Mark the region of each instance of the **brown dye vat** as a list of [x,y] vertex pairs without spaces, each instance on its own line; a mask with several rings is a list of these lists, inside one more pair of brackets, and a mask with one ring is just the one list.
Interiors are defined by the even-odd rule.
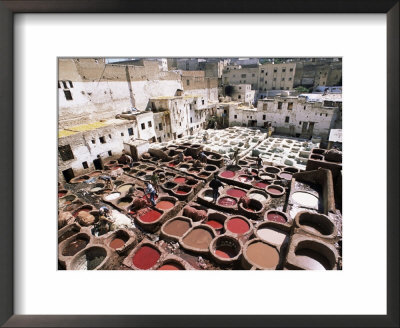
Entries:
[[133,199],[130,197],[125,197],[121,198],[118,202],[118,206],[122,207],[126,207],[130,205]]
[[211,232],[205,229],[201,228],[196,228],[198,229],[193,229],[189,234],[184,237],[183,242],[187,245],[193,248],[206,249],[207,249],[213,238]]
[[76,226],[74,226],[69,230],[68,230],[61,235],[58,239],[58,243],[60,243],[70,237],[78,233],[79,233],[80,229]]
[[312,151],[313,154],[324,154],[325,152],[325,150],[323,149],[317,148],[313,148]]
[[64,197],[67,193],[69,191],[65,190],[58,190],[58,196],[59,198]]
[[328,259],[319,253],[313,250],[305,248],[298,250],[295,251],[295,255],[296,255],[299,261],[301,261],[302,265],[308,269],[313,270],[330,270],[331,268]]
[[72,256],[74,255],[81,250],[86,247],[86,246],[89,242],[90,241],[86,238],[82,237],[78,237],[78,238],[69,243],[63,250],[62,253],[63,256]]
[[310,158],[318,160],[323,160],[323,156],[321,155],[311,155]]
[[184,235],[184,234],[191,226],[189,222],[184,220],[176,219],[174,219],[168,222],[171,222],[167,224],[164,228],[164,232],[170,235],[180,237]]
[[247,247],[246,254],[247,258],[254,264],[259,267],[264,268],[273,268],[277,266],[279,262],[279,254],[277,250],[273,247],[267,244],[260,241],[252,243]]
[[298,221],[300,225],[307,227],[307,229],[314,233],[319,234],[323,234],[321,235],[327,236],[333,233],[334,231],[334,226],[333,224],[327,217],[313,213],[304,212],[299,214]]
[[205,166],[204,170],[208,172],[211,172],[216,170],[217,168],[214,166],[209,165]]
[[72,204],[70,203],[76,199],[76,196],[73,195],[69,195],[64,197],[60,199],[59,200],[59,205],[65,205]]
[[125,241],[124,240],[119,238],[115,238],[114,241],[113,239],[109,246],[114,249],[117,249],[123,247],[125,245]]
[[80,212],[88,212],[92,211],[92,207],[91,206],[89,207],[84,207],[79,209],[72,214],[74,215],[72,216],[77,217]]

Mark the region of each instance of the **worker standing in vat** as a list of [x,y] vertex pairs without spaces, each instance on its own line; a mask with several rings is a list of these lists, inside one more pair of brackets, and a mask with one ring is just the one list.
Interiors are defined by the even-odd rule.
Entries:
[[147,182],[146,181],[146,186],[145,195],[150,194],[150,201],[153,206],[155,206],[155,202],[154,198],[156,194],[156,192],[154,188],[151,183]]
[[235,162],[235,165],[238,165],[239,157],[239,148],[236,148],[236,149],[233,155],[233,158]]
[[154,171],[151,177],[151,181],[157,193],[159,192],[158,183],[159,185],[159,177],[157,173],[155,172]]
[[217,174],[215,174],[213,179],[210,183],[209,186],[212,188],[213,192],[213,202],[216,203],[216,201],[219,195],[219,191],[218,191],[220,187],[223,187],[223,185],[221,181],[217,178]]
[[199,155],[200,160],[202,163],[206,163],[207,161],[207,157],[203,151],[201,151]]
[[179,162],[183,162],[184,161],[184,157],[183,152],[181,152],[178,154],[178,158]]
[[262,164],[262,160],[259,154],[256,161],[257,163],[257,177],[259,174],[259,172],[261,168]]
[[134,195],[136,190],[134,186],[131,186],[128,191],[127,195],[125,196],[133,196],[131,197],[136,196]]
[[103,188],[108,189],[109,189],[113,190],[114,188],[113,184],[112,179],[110,176],[106,175],[102,175],[98,178],[104,181],[105,181],[105,187]]
[[132,167],[133,160],[132,157],[127,154],[126,154],[125,150],[122,150],[122,154],[120,158],[118,159],[118,163],[126,165],[130,165],[128,166]]

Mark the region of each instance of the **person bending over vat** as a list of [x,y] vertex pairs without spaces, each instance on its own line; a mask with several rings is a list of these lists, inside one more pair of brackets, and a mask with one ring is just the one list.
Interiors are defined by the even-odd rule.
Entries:
[[102,235],[110,231],[111,229],[112,224],[114,223],[112,219],[111,218],[109,209],[105,206],[102,206],[99,210],[99,220],[97,224],[95,226],[95,231],[97,231],[98,235]]
[[158,194],[159,190],[158,186],[159,184],[159,177],[157,173],[155,172],[154,172],[151,177],[151,180],[152,184]]
[[202,166],[201,162],[199,161],[201,160],[196,160],[193,165],[194,168],[201,168]]
[[199,155],[199,156],[201,163],[207,163],[207,157],[203,151],[201,151]]
[[219,196],[219,188],[224,186],[222,182],[217,178],[217,174],[215,174],[213,179],[210,183],[209,186],[212,188],[213,192],[213,202],[216,203],[216,201]]
[[150,196],[150,201],[153,206],[155,206],[155,203],[154,198],[156,194],[156,192],[154,188],[151,183],[147,182],[146,181],[146,186],[145,195],[149,194]]
[[118,163],[126,165],[130,165],[128,166],[132,167],[133,161],[132,157],[127,154],[126,154],[125,150],[122,150],[122,154],[120,158],[118,159]]
[[98,177],[102,180],[105,181],[105,187],[103,188],[108,189],[109,189],[113,190],[114,188],[113,181],[112,183],[112,178],[110,176],[106,175],[102,175]]

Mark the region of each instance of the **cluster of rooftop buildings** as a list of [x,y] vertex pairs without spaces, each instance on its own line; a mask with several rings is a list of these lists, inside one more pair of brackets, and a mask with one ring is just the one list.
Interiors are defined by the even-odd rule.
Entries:
[[127,144],[140,141],[145,144],[169,142],[185,137],[200,135],[207,128],[216,129],[232,127],[245,127],[265,129],[271,128],[274,135],[302,138],[306,140],[317,139],[323,143],[328,141],[331,130],[341,129],[342,106],[341,91],[341,61],[337,59],[282,59],[234,58],[225,59],[221,58],[142,58],[119,61],[100,58],[70,58],[59,60],[59,179],[68,181],[75,176],[97,168],[97,159],[118,156]]

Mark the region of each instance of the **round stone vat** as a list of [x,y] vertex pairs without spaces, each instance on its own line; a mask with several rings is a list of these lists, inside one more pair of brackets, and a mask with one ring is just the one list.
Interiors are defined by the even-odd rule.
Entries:
[[234,178],[236,174],[235,172],[230,170],[227,170],[222,172],[218,175],[223,178],[230,179]]
[[68,195],[66,196],[65,196],[59,199],[59,206],[64,206],[72,203],[76,198],[76,196],[74,195]]
[[68,192],[67,190],[58,190],[58,198],[64,197]]
[[142,164],[137,167],[137,168],[141,170],[144,169],[148,168],[147,167],[147,165],[143,164]]
[[236,206],[238,202],[236,198],[224,196],[223,197],[219,197],[217,201],[217,204],[223,207],[234,207]]
[[318,154],[323,155],[325,153],[325,149],[317,148],[313,148],[312,151],[313,154]]
[[93,206],[86,204],[88,205],[84,205],[80,207],[76,210],[73,212],[73,216],[75,217],[81,212],[89,212],[93,210]]
[[103,196],[103,199],[106,201],[112,201],[120,197],[120,192],[113,192]]
[[146,172],[142,171],[138,171],[136,174],[136,177],[142,177],[146,175]]
[[184,266],[176,260],[170,259],[166,260],[156,269],[159,270],[185,270]]
[[285,189],[281,186],[274,184],[270,184],[272,185],[267,186],[266,190],[268,194],[272,197],[278,197],[282,196],[285,192]]
[[216,171],[218,168],[216,166],[212,165],[206,165],[204,169],[205,171],[210,172]]
[[136,161],[132,162],[131,166],[133,167],[137,167],[141,165],[140,162],[134,162]]
[[209,172],[203,171],[202,170],[198,176],[199,177],[204,179],[208,179],[206,178],[210,177],[211,173]]
[[288,222],[288,218],[286,214],[283,212],[276,210],[270,210],[265,213],[264,218],[265,220],[283,224],[285,224]]
[[239,198],[246,196],[247,192],[246,190],[235,187],[233,188],[229,188],[231,189],[226,190],[226,194],[232,197]]
[[133,184],[127,183],[128,184],[123,184],[117,188],[117,191],[121,193],[125,193],[128,192],[131,187],[133,187]]
[[59,250],[63,256],[67,257],[72,256],[79,252],[81,250],[85,248],[90,241],[90,237],[88,234],[84,233],[77,233],[66,240],[61,244]]
[[240,175],[238,178],[238,179],[240,182],[249,183],[254,180],[253,176],[247,175]]
[[83,205],[83,202],[79,200],[76,200],[71,203],[66,205],[63,210],[66,211],[71,211],[71,212],[77,209],[78,208]]
[[218,212],[213,212],[215,213],[209,213],[208,216],[206,223],[205,221],[204,223],[214,228],[217,233],[221,233],[222,232],[224,227],[224,223],[227,218],[227,216],[223,214]]
[[186,170],[190,168],[190,165],[188,164],[181,164],[179,167],[179,169]]
[[127,241],[128,241],[130,237],[128,233],[126,231],[122,230],[117,230],[113,235],[113,236],[110,240],[108,246],[115,250],[120,249],[122,249],[125,245]]
[[117,202],[117,206],[121,208],[125,209],[130,206],[133,200],[133,198],[129,196],[127,196],[120,198]]
[[158,209],[165,211],[169,211],[170,209],[174,208],[176,203],[176,199],[172,197],[164,196],[158,199],[155,207]]
[[178,164],[176,163],[178,162],[172,161],[166,164],[168,165],[166,166],[170,167],[174,167]]
[[176,217],[174,218],[169,220],[164,223],[161,228],[161,234],[165,239],[169,240],[173,240],[177,241],[181,237],[191,228],[193,224],[192,220],[186,217]]
[[318,209],[319,205],[319,198],[315,195],[311,193],[304,191],[296,191],[298,192],[294,192],[291,196],[292,201],[303,207]]
[[106,184],[100,183],[96,183],[94,187],[90,189],[90,192],[94,193],[98,193],[102,191],[105,185]]
[[192,168],[188,170],[189,173],[194,174],[198,174],[201,170],[198,168]]
[[260,173],[260,175],[259,175],[261,179],[265,181],[265,180],[267,181],[276,179],[276,174],[268,173]]
[[192,191],[192,188],[188,186],[182,185],[180,186],[178,186],[174,191],[176,194],[181,195],[186,195]]
[[269,185],[271,184],[271,181],[269,180],[257,180],[252,183],[253,186],[260,189],[264,189]]
[[318,236],[318,237],[333,238],[337,235],[337,231],[335,226],[333,222],[327,216],[320,214],[305,211],[301,211],[296,214],[295,220],[296,226],[311,234]]
[[185,177],[179,176],[175,178],[174,177],[173,182],[174,182],[178,184],[182,184],[186,183],[187,179]]
[[117,180],[112,183],[116,186],[119,186],[123,184],[124,182],[125,181]]
[[298,243],[295,248],[295,259],[297,266],[307,270],[331,270],[335,268],[336,264],[336,256],[334,252],[328,247],[326,245],[315,240],[303,240]]
[[202,198],[208,202],[212,202],[213,200],[213,190],[211,189],[207,189],[203,191],[202,192],[200,196]]
[[324,158],[324,156],[322,155],[313,154],[309,157],[312,159],[317,160],[323,160]]
[[77,223],[73,223],[68,225],[67,225],[59,230],[58,233],[58,243],[60,243],[65,240],[74,235],[80,232],[81,228]]
[[79,176],[72,179],[70,181],[71,184],[74,184],[83,182],[91,178],[90,177],[89,175],[81,175],[83,176]]
[[156,170],[156,168],[151,166],[152,167],[147,167],[146,170],[148,172],[152,172]]
[[255,213],[259,213],[262,211],[263,207],[262,203],[256,199],[250,198],[249,202],[248,203],[248,207],[243,206],[243,202],[239,205],[241,209],[245,210],[246,212]]
[[246,218],[242,216],[232,216],[225,221],[224,226],[225,231],[231,233],[229,234],[238,235],[248,235],[252,233],[253,229],[253,227],[250,221]]
[[263,204],[267,203],[270,199],[270,197],[266,192],[261,190],[258,190],[254,189],[256,190],[251,190],[248,194],[248,196],[249,198],[254,199],[258,201]]
[[167,182],[163,184],[163,188],[164,188],[169,190],[174,188],[178,185],[176,183],[172,182],[168,181],[170,182]]
[[292,178],[292,174],[291,172],[283,171],[279,173],[278,176],[280,178],[286,180],[291,180]]
[[265,168],[265,172],[269,173],[276,174],[280,173],[281,170],[279,168],[272,166],[268,166]]
[[185,233],[180,239],[180,243],[183,248],[193,252],[200,253],[209,253],[209,246],[215,235],[214,228],[213,230],[210,226],[201,224],[192,228]]
[[298,168],[292,167],[285,167],[283,170],[284,172],[297,173],[300,171]]
[[243,248],[242,265],[245,269],[253,268],[264,270],[273,270],[277,269],[280,263],[280,254],[276,246],[268,243],[258,238],[251,240],[247,242]]
[[188,179],[186,182],[187,185],[192,186],[196,185],[198,182],[197,180],[193,179]]
[[288,228],[282,230],[282,225],[277,224],[276,222],[270,221],[265,221],[258,225],[255,232],[256,237],[270,244],[276,245],[280,250],[283,245],[287,245],[289,238],[289,232]]
[[213,239],[209,247],[210,253],[214,260],[218,263],[223,265],[227,265],[231,264],[239,259],[242,253],[242,246],[240,242],[235,238],[231,236],[227,235],[222,235]]
[[151,209],[141,216],[140,215],[137,219],[142,223],[150,223],[152,224],[158,221],[161,217],[164,212],[158,209]]
[[108,256],[107,250],[103,247],[97,246],[93,246],[82,250],[76,254],[72,260],[69,265],[69,269],[74,270],[96,270],[101,269],[104,265],[107,259],[107,254]]
[[150,243],[144,243],[137,247],[134,251],[132,258],[132,267],[136,269],[143,270],[147,270],[153,268],[157,263],[161,255],[160,250],[154,245]]

